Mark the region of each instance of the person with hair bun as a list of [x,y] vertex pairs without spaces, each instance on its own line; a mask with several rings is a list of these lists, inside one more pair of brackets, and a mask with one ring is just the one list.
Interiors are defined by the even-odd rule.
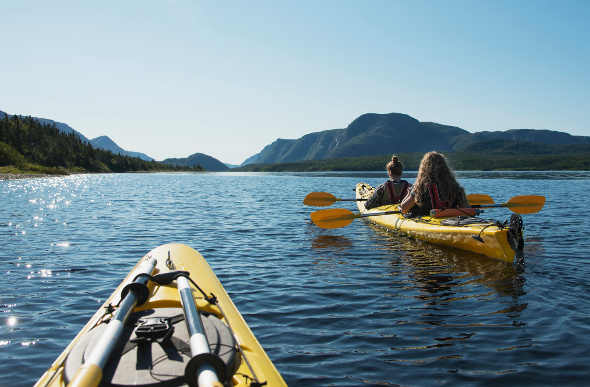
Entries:
[[406,180],[402,180],[401,176],[403,173],[403,165],[396,155],[393,155],[391,160],[386,167],[390,180],[387,181],[379,185],[375,190],[372,196],[365,203],[366,210],[386,204],[396,204],[401,203],[409,192],[411,185]]
[[414,183],[410,194],[402,202],[400,208],[403,214],[409,213],[413,216],[429,215],[432,209],[463,208],[469,208],[470,206],[467,200],[464,188],[458,183],[444,155],[434,151],[425,154],[421,161],[417,177]]

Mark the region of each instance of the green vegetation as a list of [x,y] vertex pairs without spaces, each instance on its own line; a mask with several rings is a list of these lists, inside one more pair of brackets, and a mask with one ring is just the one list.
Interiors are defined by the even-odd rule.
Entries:
[[202,168],[196,168],[173,166],[112,153],[111,151],[96,149],[89,144],[82,141],[75,133],[67,134],[53,126],[41,124],[31,117],[5,116],[0,122],[0,172],[7,173],[26,173],[65,174],[75,172],[108,172],[175,171],[202,170]]
[[506,139],[492,139],[475,142],[459,150],[464,153],[469,152],[491,152],[500,155],[523,155],[544,154],[542,155],[557,154],[590,153],[590,143],[566,144],[553,144],[518,141]]
[[[494,152],[444,152],[452,166],[455,170],[468,171],[517,170],[590,170],[590,152],[538,154],[509,153],[505,150]],[[232,171],[278,172],[307,172],[330,171],[384,171],[386,164],[392,159],[390,155],[350,158],[339,158],[276,164],[253,164],[233,169]],[[424,153],[399,153],[398,156],[402,161],[406,170],[418,170],[419,164]]]
[[[168,164],[115,154],[110,151],[94,148],[76,135],[63,133],[53,125],[42,124],[32,117],[6,116],[0,120],[0,173],[66,174],[77,172],[123,172],[156,171],[202,171],[201,165],[206,159],[191,159],[188,165],[178,165],[179,161],[175,159],[168,160]],[[483,140],[470,145],[459,152],[444,152],[455,170],[590,170],[590,144],[551,145],[500,139]],[[339,158],[272,164],[252,164],[233,169],[233,171],[287,172],[342,171],[383,171],[392,155],[388,155]],[[407,170],[417,170],[424,152],[398,153]],[[199,153],[192,156],[206,156]]]

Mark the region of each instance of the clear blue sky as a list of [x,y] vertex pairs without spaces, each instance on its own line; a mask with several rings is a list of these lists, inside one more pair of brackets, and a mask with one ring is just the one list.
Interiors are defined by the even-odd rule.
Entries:
[[452,0],[444,1],[370,0],[225,1],[173,0],[62,1],[0,0],[0,110],[10,113],[36,116],[66,123],[89,138],[107,135],[126,150],[143,152],[158,160],[201,152],[228,163],[239,164],[278,138],[294,139],[311,132],[345,127],[362,113],[406,113],[419,120],[457,126],[470,131],[500,131],[516,128],[549,129],[590,136],[590,1],[500,0]]

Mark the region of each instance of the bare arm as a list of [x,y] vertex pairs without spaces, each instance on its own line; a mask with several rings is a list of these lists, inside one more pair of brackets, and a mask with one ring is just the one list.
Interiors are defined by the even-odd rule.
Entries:
[[414,195],[410,194],[406,196],[406,197],[402,202],[400,206],[400,209],[402,213],[407,214],[412,208],[415,204],[415,200]]

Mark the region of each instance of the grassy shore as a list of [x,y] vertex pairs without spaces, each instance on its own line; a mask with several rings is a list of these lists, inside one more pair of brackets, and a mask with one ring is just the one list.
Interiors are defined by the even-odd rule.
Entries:
[[58,176],[66,176],[72,173],[74,173],[77,171],[70,171],[62,169],[44,167],[32,164],[28,164],[29,168],[21,168],[14,166],[4,166],[0,167],[0,180],[24,179],[25,178],[53,177]]

